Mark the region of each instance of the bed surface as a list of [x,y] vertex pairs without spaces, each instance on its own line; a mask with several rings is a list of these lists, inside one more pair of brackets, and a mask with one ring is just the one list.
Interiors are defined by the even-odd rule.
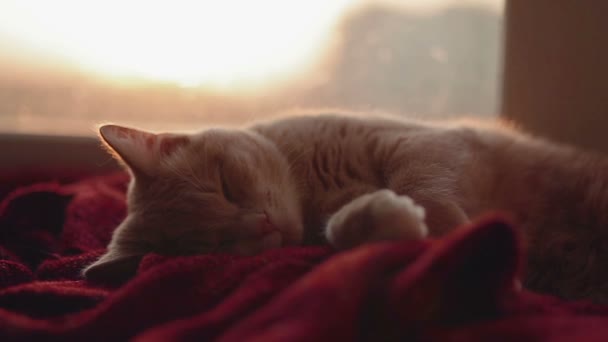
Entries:
[[103,175],[60,177],[53,175],[24,177],[24,173],[3,176],[0,188],[0,341],[25,340],[116,340],[163,341],[171,340],[270,341],[420,340],[437,341],[516,341],[531,340],[554,341],[608,341],[608,307],[582,302],[568,302],[520,289],[518,280],[524,251],[516,228],[500,215],[488,215],[440,240],[410,241],[370,244],[340,254],[326,246],[281,248],[251,258],[219,254],[184,257],[167,257],[151,254],[144,258],[135,277],[124,283],[93,283],[80,278],[80,270],[103,252],[113,230],[125,215],[124,197],[128,176],[121,172]]

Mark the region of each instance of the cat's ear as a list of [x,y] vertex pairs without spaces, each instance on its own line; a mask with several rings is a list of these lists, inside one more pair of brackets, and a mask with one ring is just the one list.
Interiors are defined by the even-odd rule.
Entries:
[[122,282],[132,277],[136,272],[139,264],[143,256],[135,254],[124,254],[120,252],[111,250],[96,261],[87,267],[82,271],[82,275],[87,279],[97,282],[112,283]]
[[157,134],[136,129],[114,125],[102,125],[99,130],[100,136],[107,146],[136,174],[152,176],[157,168],[161,159],[175,151],[179,147],[188,143],[189,139],[186,135],[166,134]]

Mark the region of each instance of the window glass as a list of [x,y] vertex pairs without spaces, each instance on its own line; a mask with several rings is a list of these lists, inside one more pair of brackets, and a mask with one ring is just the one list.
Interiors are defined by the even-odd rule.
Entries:
[[383,112],[430,117],[465,115],[491,116],[497,114],[502,42],[502,0],[392,0],[223,1],[70,1],[0,0],[0,132],[12,132],[77,135],[93,134],[98,123],[117,122],[155,130],[194,129],[209,124],[239,124],[283,111],[304,108],[344,108],[372,113]]

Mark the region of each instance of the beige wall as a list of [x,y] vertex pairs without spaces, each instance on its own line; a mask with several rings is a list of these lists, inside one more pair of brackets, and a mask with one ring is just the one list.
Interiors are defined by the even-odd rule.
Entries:
[[608,153],[608,1],[600,0],[507,0],[505,61],[502,111],[504,115],[518,121],[525,127],[546,136]]

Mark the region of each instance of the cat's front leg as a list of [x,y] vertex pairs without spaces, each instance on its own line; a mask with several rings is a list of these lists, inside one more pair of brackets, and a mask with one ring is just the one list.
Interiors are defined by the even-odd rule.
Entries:
[[331,216],[326,226],[325,235],[327,239],[334,247],[342,249],[349,248],[371,241],[406,239],[424,239],[428,233],[428,229],[425,223],[425,210],[414,202],[410,197],[397,195],[391,190],[385,189],[357,197]]

